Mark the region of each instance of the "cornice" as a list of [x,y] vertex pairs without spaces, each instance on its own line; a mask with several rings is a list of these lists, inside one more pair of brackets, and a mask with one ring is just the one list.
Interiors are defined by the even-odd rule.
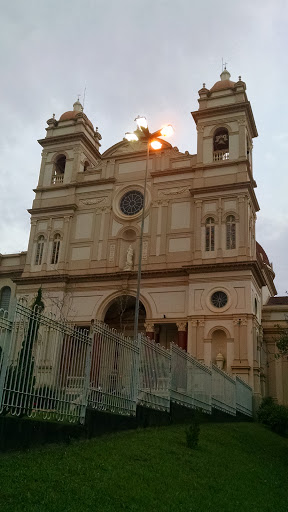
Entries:
[[[250,262],[238,262],[210,264],[194,265],[189,265],[177,268],[171,269],[152,270],[142,271],[142,280],[150,278],[189,276],[189,274],[220,272],[225,272],[233,270],[251,270],[257,281],[260,286],[265,286],[265,282],[258,263],[255,261]],[[137,271],[120,271],[118,272],[100,273],[90,274],[72,275],[67,273],[63,274],[44,275],[21,277],[17,278],[16,280],[18,284],[29,284],[59,282],[70,283],[90,281],[91,282],[100,282],[112,280],[132,279],[137,280]]]
[[71,210],[75,211],[78,207],[74,202],[73,204],[63,205],[59,205],[34,208],[28,209],[28,213],[32,214],[49,213],[59,211],[64,211]]
[[[207,163],[200,162],[202,163],[196,163],[194,167],[196,171],[197,170],[203,170],[219,168],[223,168],[241,164],[245,164],[247,168],[247,173],[251,172],[250,164],[249,160],[245,157],[239,157],[241,158],[217,161],[215,161]],[[251,181],[254,187],[257,187],[256,181],[254,179],[251,174]]]
[[251,270],[256,280],[258,285],[261,287],[266,285],[266,281],[264,280],[262,272],[258,262],[254,260],[255,261],[237,262],[227,262],[211,264],[194,265],[182,267],[186,269],[189,274],[204,273],[221,272],[234,271]]
[[48,147],[54,144],[58,145],[59,144],[63,144],[69,142],[77,142],[81,141],[88,149],[96,154],[98,158],[102,159],[101,154],[85,133],[81,132],[77,132],[75,133],[71,133],[64,135],[59,135],[43,138],[45,139],[38,139],[38,143],[44,148]]
[[15,281],[16,281],[19,277],[20,279],[24,269],[24,264],[23,267],[11,270],[11,267],[5,268],[6,269],[0,267],[0,271],[1,277],[6,277],[6,276],[14,282]]
[[154,171],[150,172],[150,175],[153,177],[159,177],[164,176],[173,175],[181,173],[181,174],[188,173],[195,171],[195,166],[190,166],[192,167],[187,167],[172,169],[167,169],[159,171]]
[[284,305],[276,304],[272,304],[274,305],[268,304],[270,305],[263,305],[263,313],[266,312],[273,311],[277,310],[278,311],[288,312],[288,304]]
[[[60,274],[31,276],[27,277],[21,277],[16,280],[18,284],[32,284],[41,283],[64,282],[65,284],[79,282],[99,282],[111,280],[123,279],[127,280],[127,277],[137,280],[137,271],[119,271],[121,272],[109,273],[100,273],[80,275]],[[179,276],[187,275],[186,269],[180,268],[176,269],[170,269],[150,271],[142,271],[142,278],[156,277],[157,278],[169,275],[178,277]]]
[[246,101],[244,102],[220,106],[216,107],[210,107],[191,112],[191,114],[196,124],[200,119],[217,116],[218,115],[223,115],[227,113],[231,113],[238,112],[244,109],[247,113],[247,117],[250,123],[251,132],[253,137],[257,137],[258,134],[254,117],[250,102]]
[[48,191],[59,190],[67,188],[77,188],[88,187],[92,185],[101,185],[106,184],[113,183],[117,180],[113,177],[109,177],[111,178],[104,178],[98,179],[82,182],[76,182],[76,181],[69,183],[64,183],[57,185],[53,185],[42,187],[38,187],[32,190],[36,193],[39,192],[44,192]]
[[256,212],[260,210],[260,207],[255,194],[253,186],[250,182],[242,182],[238,183],[228,184],[223,184],[216,186],[214,185],[192,189],[189,189],[192,196],[195,196],[199,194],[211,193],[211,191],[215,192],[219,192],[232,190],[239,189],[247,189],[249,192]]

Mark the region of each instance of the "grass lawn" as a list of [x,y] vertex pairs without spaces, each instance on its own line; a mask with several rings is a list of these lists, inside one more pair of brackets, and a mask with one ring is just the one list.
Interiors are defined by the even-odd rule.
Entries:
[[181,425],[117,433],[86,441],[76,441],[69,446],[59,445],[48,446],[23,453],[8,453],[0,455],[0,512],[58,512],[115,511],[160,512],[164,511],[183,512],[195,511],[288,512],[288,440],[274,434],[260,425],[248,423],[201,424],[199,447],[194,451],[186,447],[185,426]]

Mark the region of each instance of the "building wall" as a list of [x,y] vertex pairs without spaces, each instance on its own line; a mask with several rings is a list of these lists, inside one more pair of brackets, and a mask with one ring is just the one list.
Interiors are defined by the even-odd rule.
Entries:
[[[180,346],[205,363],[215,362],[220,352],[224,358],[224,367],[228,372],[239,375],[253,386],[256,394],[261,395],[266,370],[264,356],[259,348],[261,336],[261,309],[263,298],[276,292],[273,282],[273,272],[267,261],[257,255],[255,235],[256,213],[259,207],[254,191],[255,185],[252,166],[252,139],[258,133],[242,81],[223,91],[200,89],[199,110],[192,113],[197,127],[197,154],[182,153],[165,141],[159,153],[151,149],[148,167],[143,238],[141,293],[140,298],[146,312],[146,333],[163,343],[163,334],[173,342],[177,333]],[[120,207],[123,196],[130,191],[144,192],[147,143],[140,140],[132,144],[124,141],[114,145],[101,155],[99,151],[101,137],[76,103],[76,111],[68,112],[58,120],[48,119],[47,136],[39,141],[43,148],[39,180],[31,212],[31,230],[27,255],[14,281],[14,291],[18,297],[25,296],[30,302],[41,285],[47,309],[80,325],[88,325],[93,317],[103,320],[110,305],[121,295],[136,295],[142,210],[132,215],[125,214]],[[220,127],[226,130],[229,138],[229,149],[222,160],[214,149],[214,133]],[[231,215],[235,220],[235,247],[227,248],[227,220]],[[222,308],[212,306],[211,297],[215,291],[226,294],[227,302]],[[207,251],[207,220],[213,218],[213,241]],[[65,173],[57,176],[57,160],[61,155],[66,157]],[[9,258],[2,262],[1,275],[9,263]],[[43,249],[39,249],[39,237],[43,237]]]
[[288,361],[287,357],[282,357],[278,358],[278,351],[276,345],[276,343],[279,338],[279,327],[282,328],[287,329],[287,325],[288,305],[265,305],[263,308],[263,320],[262,324],[263,328],[263,349],[265,353],[267,370],[266,389],[266,394],[273,397],[275,399],[281,404],[288,405]]

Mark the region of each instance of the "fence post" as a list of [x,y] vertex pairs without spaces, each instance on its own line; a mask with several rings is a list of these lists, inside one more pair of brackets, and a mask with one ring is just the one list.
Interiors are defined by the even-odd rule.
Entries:
[[90,328],[89,337],[88,336],[89,341],[87,343],[84,374],[84,390],[82,403],[80,409],[80,423],[83,424],[85,423],[85,419],[87,406],[88,402],[88,395],[90,387],[91,360],[92,347],[93,343],[94,335],[93,330],[94,329]]

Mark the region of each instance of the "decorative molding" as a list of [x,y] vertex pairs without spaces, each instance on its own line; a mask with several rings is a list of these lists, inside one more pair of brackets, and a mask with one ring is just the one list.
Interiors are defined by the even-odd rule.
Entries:
[[85,199],[81,199],[79,200],[79,204],[88,205],[92,205],[99,204],[103,202],[107,199],[107,196],[103,196],[103,197],[94,198],[88,199],[90,198]]
[[111,207],[104,205],[102,206],[100,206],[95,209],[96,211],[96,213],[105,213],[110,212],[111,208]]
[[143,244],[142,260],[147,260],[148,254],[148,241],[144,241]]
[[178,329],[178,331],[182,331],[186,332],[187,326],[187,322],[176,322],[176,325]]
[[236,325],[243,326],[247,326],[248,323],[247,318],[244,318],[239,316],[239,318],[234,318],[233,320],[233,324]]
[[164,206],[168,206],[169,204],[169,200],[165,200],[161,199],[163,200],[157,200],[153,202],[152,206],[157,206],[155,207]]
[[158,197],[168,196],[179,195],[189,191],[189,187],[176,187],[178,188],[174,188],[166,190],[159,191]]
[[115,255],[115,251],[116,245],[115,244],[111,244],[110,246],[109,255],[109,262],[113,262],[114,260]]
[[154,323],[150,322],[146,322],[145,324],[144,322],[144,325],[146,332],[154,332],[155,328]]

